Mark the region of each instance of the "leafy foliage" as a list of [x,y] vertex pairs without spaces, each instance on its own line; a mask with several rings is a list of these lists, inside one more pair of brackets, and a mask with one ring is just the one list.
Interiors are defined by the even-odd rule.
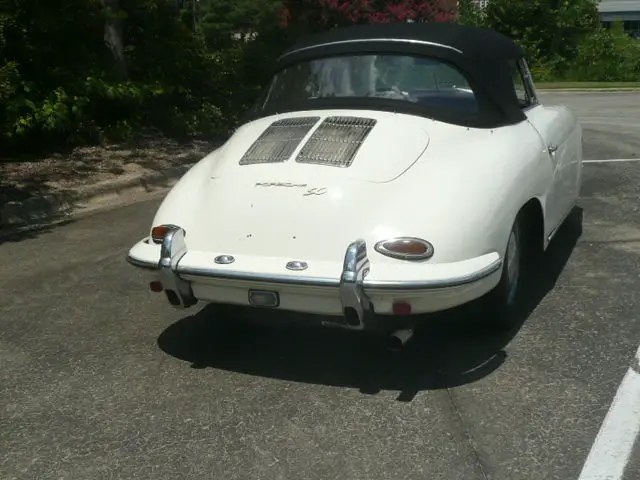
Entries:
[[579,78],[586,81],[637,81],[640,77],[640,41],[625,34],[621,23],[613,24],[611,29],[600,28],[589,34],[578,47],[574,58],[568,63],[566,78]]
[[477,8],[471,0],[461,0],[460,19],[462,23],[495,29],[511,37],[522,46],[526,53],[534,78],[544,81],[553,80],[595,80],[599,81],[616,80],[637,80],[637,66],[640,59],[639,42],[626,35],[619,27],[611,30],[601,27],[597,10],[598,0],[491,0],[484,10]]
[[595,0],[491,0],[485,10],[478,10],[470,0],[267,0],[0,0],[0,152],[46,149],[132,136],[150,129],[175,137],[223,135],[230,131],[270,77],[272,64],[281,51],[303,34],[347,24],[404,21],[429,22],[456,21],[495,29],[513,37],[527,52],[536,80],[636,80],[640,73],[640,42],[624,34],[619,26],[608,30],[599,26]]
[[[222,125],[222,114],[215,102],[217,98],[215,63],[203,44],[179,18],[174,2],[167,0],[121,0],[117,11],[107,10],[103,2],[96,0],[25,0],[5,4],[0,19],[0,123],[4,150],[21,150],[100,141],[130,135],[147,127],[175,135],[198,135],[217,129]],[[123,43],[127,77],[123,78],[115,71],[113,53],[105,43],[105,29],[114,18],[126,23],[119,40]]]
[[576,52],[577,47],[585,36],[599,25],[599,20],[597,8],[598,0],[533,0],[529,1],[499,0],[493,0],[486,6],[486,26],[504,33],[514,38],[518,39],[534,62],[542,58],[552,59],[556,57],[563,59],[571,58]]

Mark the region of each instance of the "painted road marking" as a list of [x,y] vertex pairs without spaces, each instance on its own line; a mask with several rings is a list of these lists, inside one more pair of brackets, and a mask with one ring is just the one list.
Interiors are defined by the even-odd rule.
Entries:
[[636,162],[640,161],[640,158],[630,158],[626,159],[612,159],[590,160],[583,160],[582,162],[586,164],[593,163],[606,163],[627,162]]
[[640,347],[635,356],[633,364],[628,370],[621,383],[588,456],[578,480],[621,480],[633,449],[635,441],[640,431]]
[[619,122],[612,122],[607,119],[593,119],[591,120],[581,120],[580,123],[584,125],[599,125],[608,126],[621,127],[625,128],[627,127],[635,129],[640,128],[640,124],[636,123],[632,123],[626,122],[625,123]]

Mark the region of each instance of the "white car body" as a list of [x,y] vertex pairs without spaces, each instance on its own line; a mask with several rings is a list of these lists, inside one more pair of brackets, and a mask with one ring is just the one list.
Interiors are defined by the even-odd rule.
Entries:
[[[295,110],[261,116],[242,125],[225,144],[194,165],[165,197],[150,226],[174,225],[161,244],[152,242],[150,235],[140,240],[128,253],[129,262],[148,271],[148,280],[162,283],[162,289],[177,292],[169,298],[180,309],[198,302],[251,306],[249,291],[259,291],[253,299],[278,298],[271,308],[348,318],[343,327],[363,330],[367,311],[382,315],[398,313],[397,304],[409,305],[411,315],[440,311],[472,301],[492,291],[501,280],[509,235],[519,213],[526,205],[541,213],[541,244],[545,248],[576,203],[582,179],[582,130],[574,114],[562,106],[544,106],[533,96],[522,121],[494,128],[470,127],[404,112],[370,108],[327,108]],[[368,119],[373,125],[347,167],[296,161],[325,119],[335,118]],[[310,127],[279,162],[242,162],[243,155],[275,121],[298,119]],[[379,242],[398,237],[418,237],[434,246],[431,258],[410,262],[382,254],[375,247]],[[316,153],[331,147],[329,138],[318,143]]]

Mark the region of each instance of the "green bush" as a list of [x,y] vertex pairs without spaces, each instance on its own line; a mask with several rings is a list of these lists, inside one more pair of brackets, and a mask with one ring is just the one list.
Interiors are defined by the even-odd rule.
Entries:
[[640,77],[640,41],[631,37],[624,32],[621,24],[614,24],[610,29],[600,28],[588,35],[578,47],[577,54],[574,59],[568,61],[563,71],[558,71],[558,76],[568,80],[591,81],[637,81]]
[[[293,1],[277,0],[239,0],[235,2],[155,0],[118,0],[119,11],[104,9],[105,0],[42,0],[0,1],[0,154],[123,139],[150,130],[174,137],[207,137],[225,135],[232,131],[268,81],[274,60],[298,35],[318,28],[318,0]],[[470,0],[461,0],[460,22],[493,28],[507,34],[524,47],[535,81],[636,81],[640,76],[640,42],[626,35],[619,24],[610,29],[599,28],[594,0],[577,0],[570,2],[492,0],[485,12],[475,8]],[[123,49],[105,45],[105,33],[117,30]],[[255,40],[233,39],[233,32],[258,34]],[[286,5],[291,16],[285,29],[279,14]]]
[[[229,110],[228,95],[218,88],[229,74],[216,57],[209,54],[203,42],[181,21],[173,0],[120,0],[121,11],[105,12],[99,0],[25,0],[0,5],[0,153],[32,151],[130,137],[150,128],[172,137],[210,136],[227,130],[222,111]],[[104,43],[105,27],[113,19],[124,22],[121,34],[125,62],[118,65],[115,56]]]

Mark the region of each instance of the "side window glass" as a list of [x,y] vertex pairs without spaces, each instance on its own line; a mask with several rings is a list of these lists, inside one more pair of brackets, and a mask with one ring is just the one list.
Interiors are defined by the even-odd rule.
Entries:
[[527,90],[530,102],[530,105],[536,105],[539,103],[538,100],[530,70],[526,61],[524,58],[521,58],[518,65],[523,77],[525,86]]
[[529,106],[533,103],[529,92],[527,83],[521,69],[521,63],[511,62],[512,77],[514,85],[515,92],[519,102],[521,108],[525,108]]

